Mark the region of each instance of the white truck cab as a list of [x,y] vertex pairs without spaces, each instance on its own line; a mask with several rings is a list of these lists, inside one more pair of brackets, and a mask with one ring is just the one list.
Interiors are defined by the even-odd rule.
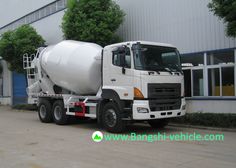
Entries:
[[181,116],[185,114],[185,109],[186,105],[184,97],[184,84],[183,73],[181,69],[180,58],[179,52],[174,46],[167,44],[150,42],[140,41],[133,42],[127,42],[106,46],[103,51],[103,82],[102,89],[116,92],[121,100],[128,100],[132,101],[132,119],[137,120],[148,120],[166,118]]
[[[29,59],[27,55],[24,56],[27,72],[31,72],[36,69],[34,80],[32,82],[32,72],[28,77],[29,86],[28,91],[30,102],[36,98],[39,111],[39,117],[42,122],[49,122],[53,121],[57,124],[67,124],[68,115],[80,117],[90,117],[94,118],[105,127],[105,129],[111,132],[121,132],[124,128],[127,122],[129,123],[137,121],[147,121],[154,128],[158,128],[167,125],[169,118],[183,116],[185,112],[186,105],[184,95],[184,79],[182,69],[181,71],[180,56],[178,50],[174,46],[167,44],[142,41],[133,41],[120,43],[107,46],[100,50],[100,47],[94,44],[81,42],[69,41],[64,41],[53,47],[46,48],[45,53],[39,52],[33,59]],[[71,80],[77,81],[81,84],[86,83],[85,87],[90,82],[101,81],[100,87],[95,95],[76,93],[76,85],[72,85]],[[87,66],[87,70],[94,69],[90,72],[86,71],[80,67],[86,66],[85,60],[77,59],[76,53],[86,56],[86,53],[90,53],[92,59],[86,63],[90,63],[90,67]],[[62,54],[64,48],[68,54],[72,54],[73,59],[68,61],[69,56],[65,57],[55,64],[50,65],[55,59],[51,59],[58,54]],[[63,68],[66,68],[67,74],[77,74],[78,72],[78,77],[74,78],[57,74],[57,67],[63,72]],[[44,65],[48,64],[49,68],[41,65],[41,60],[50,60]],[[96,62],[91,63],[94,54]],[[67,66],[76,65],[81,64],[75,68]],[[84,71],[84,74],[73,70]],[[94,77],[98,77],[98,80],[94,80]],[[82,76],[86,73],[89,76]],[[100,74],[100,77],[93,75]],[[49,92],[46,88],[51,88]],[[69,88],[73,86],[74,90]]]

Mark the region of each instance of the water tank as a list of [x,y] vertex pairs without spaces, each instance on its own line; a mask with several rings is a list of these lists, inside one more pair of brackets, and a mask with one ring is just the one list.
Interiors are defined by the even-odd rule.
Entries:
[[67,40],[59,43],[55,45],[45,48],[41,53],[39,57],[41,60],[41,65],[43,69],[47,74],[52,81],[52,82],[61,87],[81,95],[85,95],[96,94],[100,86],[101,82],[101,57],[102,47],[96,44],[92,43],[83,42]]

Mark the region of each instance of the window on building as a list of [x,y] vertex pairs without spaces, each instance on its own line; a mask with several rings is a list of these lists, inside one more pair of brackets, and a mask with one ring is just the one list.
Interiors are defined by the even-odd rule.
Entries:
[[203,70],[201,69],[197,69],[199,70],[194,70],[192,71],[193,79],[193,96],[203,96],[204,94],[204,89],[203,74]]
[[33,14],[35,15],[35,20],[39,20],[40,18],[40,13],[41,12],[37,11]]
[[208,69],[208,95],[211,96],[220,96],[220,72],[219,68],[210,68],[212,69]]
[[46,16],[50,15],[51,13],[51,6],[47,6],[46,9]]
[[35,13],[31,13],[33,14],[30,14],[31,20],[30,18],[30,23],[34,22],[35,20]]
[[1,34],[9,30],[13,30],[18,27],[24,24],[29,24],[34,22],[40,19],[50,15],[58,11],[60,11],[66,8],[66,4],[67,0],[59,0],[45,6],[44,7],[33,12],[27,15],[26,15],[20,19],[15,21],[1,29],[0,30],[0,34]]
[[235,90],[234,81],[235,74],[234,73],[234,67],[223,67],[221,68],[222,74],[222,96],[235,96],[234,91]]
[[68,0],[61,0],[64,2],[62,2],[64,7],[66,7],[67,1]]
[[220,67],[216,68],[208,69],[208,80],[209,96],[234,96],[235,85],[234,84],[234,67]]
[[183,70],[184,75],[184,79],[185,93],[185,97],[191,97],[192,96],[191,92],[192,88],[191,83],[191,70],[189,69],[185,70]]
[[29,15],[27,15],[26,18],[26,24],[30,23],[31,20],[29,19],[31,19]]
[[46,8],[43,8],[40,10],[40,14],[41,18],[45,17],[46,15]]
[[52,3],[54,4],[51,4],[51,13],[55,13],[57,9],[56,7],[56,3]]
[[[200,58],[195,57],[194,60],[191,54],[188,59],[186,54],[182,59],[184,63],[192,64],[192,66],[184,66],[183,69],[185,80],[185,97],[196,96],[235,96],[235,90],[236,92],[235,83],[235,66],[236,68],[235,61],[234,50],[230,50],[222,52],[214,52],[206,54],[207,58],[205,64],[198,64],[201,66],[196,65],[205,59],[199,54]],[[191,61],[192,58],[192,63]]]
[[201,54],[197,54],[183,55],[181,57],[181,62],[183,67],[199,66],[203,65],[204,63],[204,55],[202,52]]
[[23,22],[23,24],[27,24],[27,20],[28,20],[27,16],[26,16],[22,18]]
[[63,0],[60,0],[56,2],[56,4],[57,10],[61,10],[64,9],[65,5],[65,1],[64,3]]
[[228,51],[227,51],[215,53],[213,52],[214,53],[209,53],[207,56],[207,65],[211,65],[226,64],[234,64],[235,60],[234,59],[234,51],[232,50]]

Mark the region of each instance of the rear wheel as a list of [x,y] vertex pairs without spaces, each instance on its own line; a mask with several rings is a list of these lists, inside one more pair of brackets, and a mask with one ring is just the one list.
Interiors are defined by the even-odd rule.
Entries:
[[167,119],[160,119],[158,120],[152,120],[148,121],[149,125],[153,128],[163,128],[168,125],[169,120]]
[[68,116],[66,114],[66,109],[64,108],[64,104],[62,100],[58,100],[54,102],[53,107],[53,119],[56,124],[60,125],[64,125],[68,123]]
[[124,131],[125,125],[124,121],[122,121],[122,116],[120,111],[115,102],[110,102],[106,104],[103,109],[102,118],[103,125],[104,127],[107,131],[116,133]]
[[52,122],[52,113],[51,109],[52,111],[51,103],[46,99],[41,99],[39,103],[38,109],[38,113],[40,121],[44,123],[48,123]]

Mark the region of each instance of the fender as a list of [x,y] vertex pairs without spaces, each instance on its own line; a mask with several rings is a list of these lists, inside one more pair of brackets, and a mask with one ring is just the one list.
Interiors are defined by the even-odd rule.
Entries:
[[124,107],[124,103],[120,98],[116,91],[115,91],[111,89],[102,89],[102,96],[101,94],[102,99],[111,99],[116,102],[121,111],[122,111]]

